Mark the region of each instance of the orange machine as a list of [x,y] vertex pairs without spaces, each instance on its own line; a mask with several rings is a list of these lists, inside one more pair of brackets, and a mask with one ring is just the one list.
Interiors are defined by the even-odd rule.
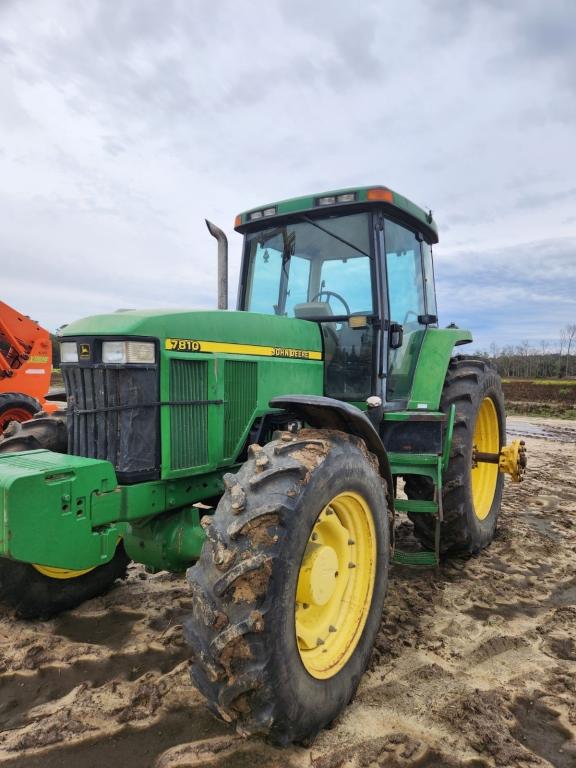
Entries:
[[28,317],[22,314],[0,301],[0,436],[10,421],[25,421],[41,410],[52,414],[58,407],[55,403],[46,402],[46,397],[50,384],[52,365],[52,353],[49,332]]

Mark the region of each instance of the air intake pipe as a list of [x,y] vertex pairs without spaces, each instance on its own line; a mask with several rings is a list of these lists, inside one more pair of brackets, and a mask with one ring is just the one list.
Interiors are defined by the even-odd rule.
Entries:
[[208,220],[204,220],[210,233],[218,242],[218,309],[225,310],[228,308],[228,242],[225,233],[217,226]]

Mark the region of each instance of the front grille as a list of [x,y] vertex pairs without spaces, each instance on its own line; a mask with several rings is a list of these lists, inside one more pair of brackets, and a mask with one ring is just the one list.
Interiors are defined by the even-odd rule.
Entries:
[[123,367],[61,365],[68,398],[68,452],[74,455],[107,460],[113,463],[120,483],[129,483],[158,478],[160,474],[159,427],[159,399],[158,370],[153,368],[122,366]]
[[229,458],[234,458],[239,441],[244,431],[248,426],[257,404],[257,363],[240,361],[234,361],[226,360],[224,370],[225,411],[224,420],[224,457]]
[[[204,402],[191,404],[190,401],[206,401],[208,397],[208,364],[204,361],[172,359],[170,370],[170,398],[172,402],[170,419],[171,429],[171,468],[175,470],[201,466],[208,463],[208,405]],[[176,405],[180,401],[187,403],[182,405]]]

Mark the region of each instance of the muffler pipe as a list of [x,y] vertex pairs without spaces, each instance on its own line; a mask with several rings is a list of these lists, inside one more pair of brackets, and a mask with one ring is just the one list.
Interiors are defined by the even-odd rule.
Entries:
[[217,289],[218,293],[218,309],[226,310],[228,307],[228,242],[225,233],[213,223],[206,219],[206,224],[210,233],[218,242],[218,275],[217,279],[218,285]]

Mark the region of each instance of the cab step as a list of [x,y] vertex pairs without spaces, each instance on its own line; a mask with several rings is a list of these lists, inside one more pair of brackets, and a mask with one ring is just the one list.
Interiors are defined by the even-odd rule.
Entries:
[[434,501],[406,499],[395,499],[394,506],[396,511],[417,513],[424,514],[430,514],[434,515],[438,514],[439,508],[438,503]]
[[412,552],[394,549],[392,556],[392,562],[395,564],[416,567],[435,567],[439,565],[439,559],[435,552],[430,551]]

